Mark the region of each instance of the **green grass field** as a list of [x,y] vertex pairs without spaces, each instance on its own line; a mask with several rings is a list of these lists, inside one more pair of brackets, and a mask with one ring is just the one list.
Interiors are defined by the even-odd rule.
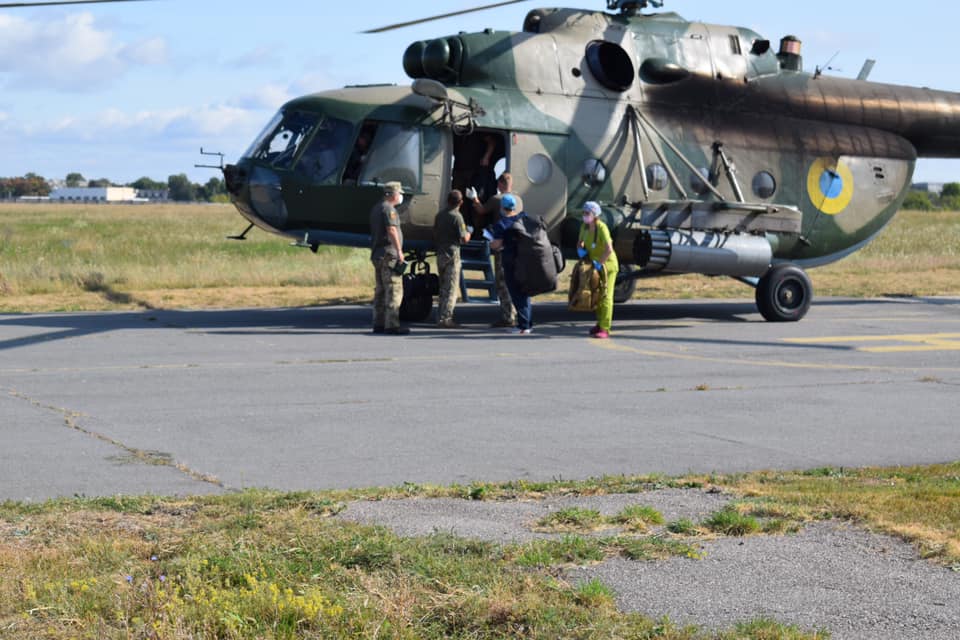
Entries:
[[[372,294],[372,273],[365,250],[323,246],[317,256],[304,249],[292,248],[285,239],[255,230],[244,243],[224,239],[242,230],[246,223],[230,205],[93,205],[0,204],[0,311],[15,312],[153,307],[172,308],[295,306],[369,300]],[[960,295],[960,213],[902,212],[873,245],[843,261],[811,272],[816,295],[894,296]],[[641,281],[636,298],[753,297],[750,288],[729,278],[685,276]]]
[[[824,634],[792,628],[767,620],[750,621],[727,631],[708,632],[618,611],[612,591],[599,580],[577,585],[565,580],[562,567],[588,564],[617,556],[643,562],[676,555],[701,560],[700,541],[718,536],[789,535],[807,522],[836,518],[909,540],[931,561],[960,568],[960,464],[884,469],[816,469],[806,472],[683,477],[612,477],[576,482],[484,484],[444,487],[410,485],[378,490],[284,493],[250,491],[222,496],[181,499],[146,496],[61,500],[39,505],[0,503],[0,638],[107,638],[396,638],[426,640],[453,638],[598,638],[756,640],[826,638]],[[607,519],[588,509],[567,509],[535,524],[539,529],[560,532],[555,539],[503,545],[468,540],[441,533],[419,538],[400,538],[383,528],[357,525],[335,517],[349,500],[406,497],[444,497],[468,500],[534,500],[547,495],[600,495],[608,493],[635,493],[637,505]],[[733,504],[700,522],[674,521],[653,536],[646,529],[664,521],[658,512],[643,506],[643,492],[666,487],[695,490],[718,488],[740,497]],[[623,532],[603,536],[604,526],[624,526]]]

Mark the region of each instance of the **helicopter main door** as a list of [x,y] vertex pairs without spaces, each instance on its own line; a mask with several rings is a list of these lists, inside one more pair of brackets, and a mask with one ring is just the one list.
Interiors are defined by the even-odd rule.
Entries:
[[542,215],[549,229],[557,229],[566,214],[568,179],[565,170],[566,165],[565,156],[567,136],[537,133],[515,132],[510,135],[510,165],[514,180],[514,190],[522,197],[527,214],[536,217]]

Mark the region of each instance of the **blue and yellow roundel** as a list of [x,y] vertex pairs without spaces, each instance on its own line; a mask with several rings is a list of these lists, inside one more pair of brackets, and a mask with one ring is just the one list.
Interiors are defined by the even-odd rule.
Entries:
[[813,162],[809,171],[807,183],[808,194],[813,204],[822,212],[831,215],[839,214],[848,206],[852,199],[854,192],[854,181],[852,172],[842,161],[824,157],[818,159]]

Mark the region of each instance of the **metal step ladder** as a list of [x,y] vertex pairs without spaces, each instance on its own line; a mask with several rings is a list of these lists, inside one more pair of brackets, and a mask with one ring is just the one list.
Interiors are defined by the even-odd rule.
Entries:
[[[461,245],[461,262],[462,266],[460,280],[460,287],[461,299],[465,302],[484,301],[497,302],[498,300],[493,266],[491,260],[491,255],[488,241],[484,240],[467,242]],[[486,291],[488,297],[482,298],[474,297],[469,294],[470,289],[482,289]],[[470,278],[466,275],[468,271],[483,273],[483,278]]]

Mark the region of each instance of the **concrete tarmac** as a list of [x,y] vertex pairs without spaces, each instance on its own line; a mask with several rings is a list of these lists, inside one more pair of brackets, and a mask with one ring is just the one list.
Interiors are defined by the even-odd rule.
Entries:
[[203,494],[257,486],[286,490],[382,486],[406,482],[439,484],[588,477],[609,474],[710,472],[933,463],[960,459],[960,299],[818,299],[803,322],[764,323],[751,301],[634,302],[616,308],[614,338],[604,342],[585,337],[593,317],[568,313],[560,303],[535,303],[533,336],[513,336],[489,328],[497,309],[489,304],[459,305],[457,315],[463,330],[440,330],[423,323],[403,338],[370,334],[370,307],[0,315],[0,499],[37,501],[58,496],[132,494]]

